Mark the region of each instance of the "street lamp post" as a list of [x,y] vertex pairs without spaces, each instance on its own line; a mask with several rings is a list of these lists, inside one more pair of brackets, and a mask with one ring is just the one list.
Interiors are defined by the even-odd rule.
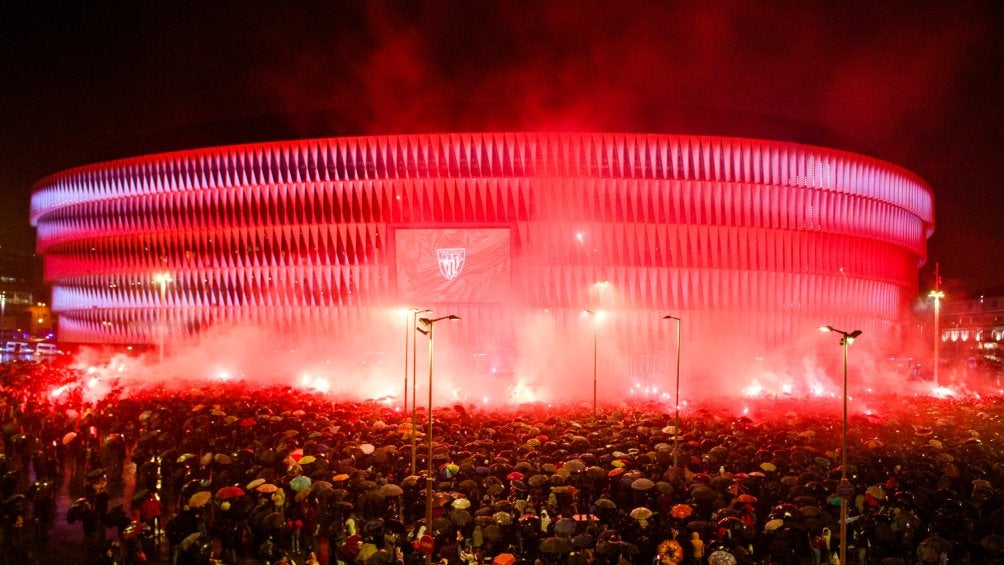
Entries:
[[[411,474],[417,474],[417,394],[416,390],[417,372],[417,318],[418,314],[430,312],[428,309],[422,310],[415,308],[411,308],[407,311],[410,315],[410,324],[407,329],[411,334],[412,368],[412,393],[411,422]],[[408,370],[407,364],[408,358],[407,350],[408,346],[406,334],[405,347],[405,410],[407,411],[408,404],[407,400],[408,396],[407,392]]]
[[6,293],[2,292],[0,295],[0,339],[5,335],[5,319],[6,297]]
[[159,362],[162,364],[164,360],[164,355],[166,332],[166,285],[172,281],[172,276],[168,273],[158,273],[154,275],[154,280],[159,286],[159,298],[160,296],[158,317],[159,335],[158,345],[159,355]]
[[934,364],[933,375],[935,388],[940,386],[939,375],[939,371],[940,363],[939,359],[940,347],[940,300],[946,295],[937,288],[929,292],[929,296],[934,299],[934,354]]
[[[436,322],[444,320],[460,320],[457,315],[449,315],[433,319],[423,318],[417,320],[423,327],[416,326],[416,330],[428,336],[429,342],[428,362],[429,366],[428,383],[428,427],[426,440],[428,448],[427,456],[426,497],[426,509],[425,522],[427,535],[432,535],[432,508],[434,477],[433,470],[433,403],[433,329]],[[432,565],[432,552],[426,554],[426,565]]]
[[853,488],[847,480],[847,429],[848,419],[847,415],[848,397],[848,348],[853,341],[862,334],[862,330],[855,330],[851,332],[847,332],[836,329],[831,326],[820,326],[819,330],[823,332],[833,332],[841,334],[840,344],[843,348],[843,409],[841,455],[841,480],[837,488],[837,493],[841,498],[840,527],[840,564],[847,563],[846,559],[847,537],[847,498],[853,494]]
[[598,370],[598,329],[597,331],[598,318],[602,313],[598,311],[587,310],[583,311],[592,318],[593,326],[593,388],[592,416],[595,422],[597,414]]
[[676,373],[674,398],[675,408],[674,433],[673,468],[674,476],[679,478],[680,474],[678,463],[680,429],[680,370],[681,348],[681,328],[682,322],[681,318],[671,315],[667,315],[662,318],[676,320]]

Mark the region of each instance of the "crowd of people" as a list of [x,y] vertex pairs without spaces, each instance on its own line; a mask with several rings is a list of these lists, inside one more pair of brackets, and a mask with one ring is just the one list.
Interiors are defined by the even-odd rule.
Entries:
[[846,548],[848,563],[1004,563],[1004,456],[1000,397],[938,399],[917,396],[874,399],[874,414],[851,414],[845,455],[841,453],[843,422],[836,403],[822,399],[770,398],[744,402],[749,411],[711,402],[687,406],[677,430],[675,416],[665,405],[603,406],[595,419],[588,407],[517,406],[492,411],[458,404],[434,409],[430,437],[427,412],[419,406],[415,427],[411,411],[387,403],[339,400],[291,387],[255,387],[245,383],[195,382],[127,391],[113,387],[99,399],[87,398],[88,377],[75,370],[43,364],[9,363],[0,366],[0,561],[20,564],[63,544],[78,544],[87,563],[272,564],[482,563],[513,564],[727,563],[816,564],[837,562],[841,542],[839,480],[846,475],[854,489],[847,497]]

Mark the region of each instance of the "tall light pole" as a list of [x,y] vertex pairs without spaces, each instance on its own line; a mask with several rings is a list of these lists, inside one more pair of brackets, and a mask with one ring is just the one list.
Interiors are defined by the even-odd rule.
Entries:
[[597,327],[599,318],[603,315],[601,311],[584,310],[592,319],[593,325],[593,388],[592,416],[595,422],[597,414],[598,370],[598,332]]
[[943,292],[937,288],[929,292],[928,296],[934,299],[934,329],[933,333],[934,349],[934,364],[933,375],[935,388],[940,386],[939,373],[940,363],[939,359],[941,334],[940,329],[940,300],[945,296]]
[[170,274],[166,272],[154,274],[154,280],[159,286],[159,294],[160,298],[159,305],[158,324],[159,328],[159,362],[162,364],[164,360],[164,354],[166,333],[166,286],[173,280]]
[[[428,362],[429,366],[428,385],[428,428],[426,441],[428,446],[427,459],[426,494],[426,509],[425,524],[428,535],[432,535],[432,508],[434,477],[433,470],[433,449],[432,445],[433,437],[433,336],[434,323],[445,320],[460,320],[457,315],[449,315],[433,319],[425,318],[417,319],[421,326],[416,326],[416,330],[428,336],[429,342]],[[432,553],[428,552],[426,556],[426,565],[432,565]]]
[[[417,317],[419,313],[432,312],[428,309],[422,310],[415,308],[410,308],[407,313],[411,315],[405,317],[410,323],[406,329],[411,335],[412,367],[412,397],[411,420],[411,474],[417,474],[417,395],[416,391],[417,371]],[[407,400],[408,368],[408,337],[406,333],[405,344],[405,409],[407,412],[408,404]]]
[[674,476],[679,477],[680,473],[678,462],[680,427],[680,370],[681,348],[681,328],[682,322],[681,318],[671,315],[667,315],[662,318],[676,320],[676,372],[674,402],[675,406],[674,437],[673,464]]
[[5,316],[6,300],[6,295],[5,291],[0,294],[0,339],[5,335]]
[[855,330],[851,332],[847,332],[836,329],[831,326],[820,326],[819,330],[823,332],[833,332],[841,334],[840,344],[843,348],[843,409],[841,455],[841,480],[837,488],[837,493],[841,498],[840,531],[840,564],[846,564],[847,532],[847,498],[853,494],[853,486],[847,481],[847,435],[848,419],[847,415],[848,397],[848,348],[853,341],[862,334],[862,330]]
[[404,342],[404,389],[403,393],[404,407],[404,413],[407,414],[408,408],[408,379],[409,339],[412,329],[415,325],[415,317],[419,309],[415,308],[409,308],[404,310],[405,327]]

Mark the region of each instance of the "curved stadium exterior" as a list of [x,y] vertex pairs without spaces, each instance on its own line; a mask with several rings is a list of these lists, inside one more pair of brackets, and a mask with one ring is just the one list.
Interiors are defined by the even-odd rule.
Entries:
[[[343,334],[385,319],[388,307],[417,306],[462,316],[465,342],[472,352],[516,330],[519,312],[545,312],[561,324],[574,324],[581,309],[610,311],[611,338],[633,359],[664,348],[675,330],[662,316],[679,315],[689,340],[742,339],[767,350],[788,343],[823,324],[860,329],[890,350],[898,346],[933,228],[932,190],[910,171],[873,158],[815,146],[737,138],[634,134],[479,133],[332,138],[227,146],[144,156],[75,168],[44,178],[34,188],[30,210],[62,342],[156,344],[160,326],[174,338],[197,336],[211,327],[254,323],[285,333]],[[173,282],[161,288],[152,277],[169,272]]]

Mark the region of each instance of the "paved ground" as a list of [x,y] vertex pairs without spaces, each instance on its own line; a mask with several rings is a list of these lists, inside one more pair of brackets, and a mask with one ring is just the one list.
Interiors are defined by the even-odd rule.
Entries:
[[[41,539],[37,531],[29,527],[25,528],[22,544],[19,548],[5,548],[0,554],[0,563],[52,565],[87,565],[100,563],[98,548],[89,548],[85,547],[83,530],[80,523],[69,524],[66,518],[68,509],[74,500],[69,491],[69,477],[67,473],[57,497],[57,506],[56,517],[47,539]],[[134,489],[134,466],[128,465],[124,474],[126,478],[125,492],[122,496],[112,500],[110,507],[129,499]],[[114,529],[107,529],[105,538],[110,540],[115,538],[116,533]]]

